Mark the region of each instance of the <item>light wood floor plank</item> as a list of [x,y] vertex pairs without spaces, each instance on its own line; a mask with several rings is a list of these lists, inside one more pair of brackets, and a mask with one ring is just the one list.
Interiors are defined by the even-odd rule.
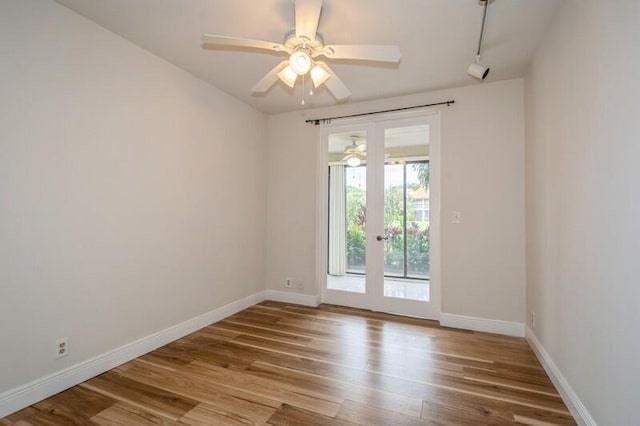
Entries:
[[169,420],[160,416],[155,415],[149,411],[121,402],[119,402],[104,410],[91,418],[91,421],[98,425],[105,426],[116,426],[145,425],[176,426],[181,424],[176,421]]
[[279,366],[259,361],[257,361],[247,370],[248,374],[266,377],[283,382],[292,383],[311,388],[315,387],[340,397],[358,402],[375,406],[399,413],[419,417],[422,407],[422,400],[418,398],[411,398],[395,393],[387,392],[375,387],[360,386],[345,378],[339,379]]
[[265,301],[200,330],[93,379],[0,420],[2,426],[99,425],[306,425],[310,426],[399,425],[488,425],[521,424],[532,426],[576,425],[561,398],[524,339],[440,327],[437,322],[323,304],[316,308],[277,302]]
[[269,419],[268,424],[275,426],[289,426],[293,425],[316,426],[356,426],[356,424],[331,417],[321,415],[296,408],[285,404]]
[[376,407],[347,400],[342,406],[336,417],[339,419],[361,425],[382,426],[422,426],[428,423],[421,419],[415,417],[398,414],[393,412]]
[[170,391],[145,384],[138,381],[129,379],[118,372],[110,371],[79,385],[81,388],[88,389],[127,404],[149,412],[166,419],[176,421],[183,415],[197,405],[198,401],[185,397],[183,397]]
[[186,414],[181,419],[181,423],[187,424],[193,426],[208,426],[213,424],[220,425],[238,426],[255,425],[265,425],[267,421],[277,410],[274,408],[262,406],[235,398],[233,399],[220,399],[216,400],[211,403],[202,403]]
[[241,408],[248,402],[257,405],[253,408],[259,412],[263,407],[279,408],[281,403],[274,398],[261,396],[251,389],[242,390],[211,379],[207,371],[186,371],[182,370],[168,371],[161,366],[135,361],[135,367],[128,369],[125,373],[129,378],[166,390],[170,389],[177,393],[201,402],[213,404],[220,401],[237,401]]

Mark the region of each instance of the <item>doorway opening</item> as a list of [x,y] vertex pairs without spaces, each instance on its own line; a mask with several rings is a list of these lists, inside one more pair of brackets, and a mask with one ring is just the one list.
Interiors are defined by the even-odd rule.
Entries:
[[324,166],[322,172],[326,178],[325,198],[324,245],[325,260],[321,280],[325,302],[433,318],[439,313],[438,301],[434,299],[434,294],[439,294],[434,285],[434,253],[437,249],[434,237],[438,235],[434,225],[438,218],[436,201],[434,210],[434,196],[438,190],[433,186],[438,180],[434,170],[434,145],[436,156],[438,148],[434,142],[439,136],[437,116],[422,116],[348,126],[327,126],[323,131]]

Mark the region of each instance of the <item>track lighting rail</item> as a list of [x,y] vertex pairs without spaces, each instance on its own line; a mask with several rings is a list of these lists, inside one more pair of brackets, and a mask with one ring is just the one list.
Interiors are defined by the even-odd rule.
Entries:
[[489,3],[488,0],[484,0],[483,3],[484,3],[483,8],[483,14],[481,28],[478,46],[476,56],[480,56],[483,39],[485,28],[486,19],[487,13],[487,8]]

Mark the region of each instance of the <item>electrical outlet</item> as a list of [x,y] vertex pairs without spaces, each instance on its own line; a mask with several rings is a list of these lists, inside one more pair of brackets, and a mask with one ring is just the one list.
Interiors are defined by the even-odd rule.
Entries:
[[461,212],[459,211],[453,211],[452,214],[452,223],[455,224],[460,224],[461,222]]
[[285,287],[288,288],[292,288],[293,284],[293,279],[288,277],[286,278],[285,279]]
[[56,341],[56,358],[60,358],[65,356],[68,355],[69,347],[69,339],[70,338],[66,337]]
[[536,325],[536,316],[534,311],[531,311],[531,324],[534,329]]

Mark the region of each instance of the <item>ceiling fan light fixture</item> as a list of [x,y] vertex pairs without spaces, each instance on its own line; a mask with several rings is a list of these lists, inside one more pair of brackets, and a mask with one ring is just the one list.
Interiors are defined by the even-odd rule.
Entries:
[[290,64],[277,74],[281,81],[291,88],[293,88],[297,79],[298,75],[291,67],[291,64]]
[[316,88],[324,84],[331,95],[338,101],[344,101],[352,94],[334,71],[317,57],[324,56],[328,59],[343,59],[347,60],[398,63],[401,57],[399,46],[373,45],[337,45],[325,46],[324,38],[318,30],[323,0],[290,0],[294,7],[294,28],[285,33],[283,43],[261,40],[248,39],[224,35],[204,34],[201,39],[204,45],[226,46],[232,49],[246,48],[286,54],[287,57],[274,67],[252,87],[252,93],[265,93],[280,80],[290,88],[294,88],[298,76],[304,76],[312,72],[311,79]]
[[352,167],[356,167],[361,165],[361,161],[358,157],[354,156],[351,156],[346,162],[348,166]]
[[318,87],[331,77],[331,74],[318,65],[316,65],[310,70],[310,75],[313,82],[314,87],[316,88]]
[[312,64],[311,58],[308,53],[304,50],[299,50],[291,54],[289,61],[289,67],[298,75],[304,75],[308,73],[311,68]]

